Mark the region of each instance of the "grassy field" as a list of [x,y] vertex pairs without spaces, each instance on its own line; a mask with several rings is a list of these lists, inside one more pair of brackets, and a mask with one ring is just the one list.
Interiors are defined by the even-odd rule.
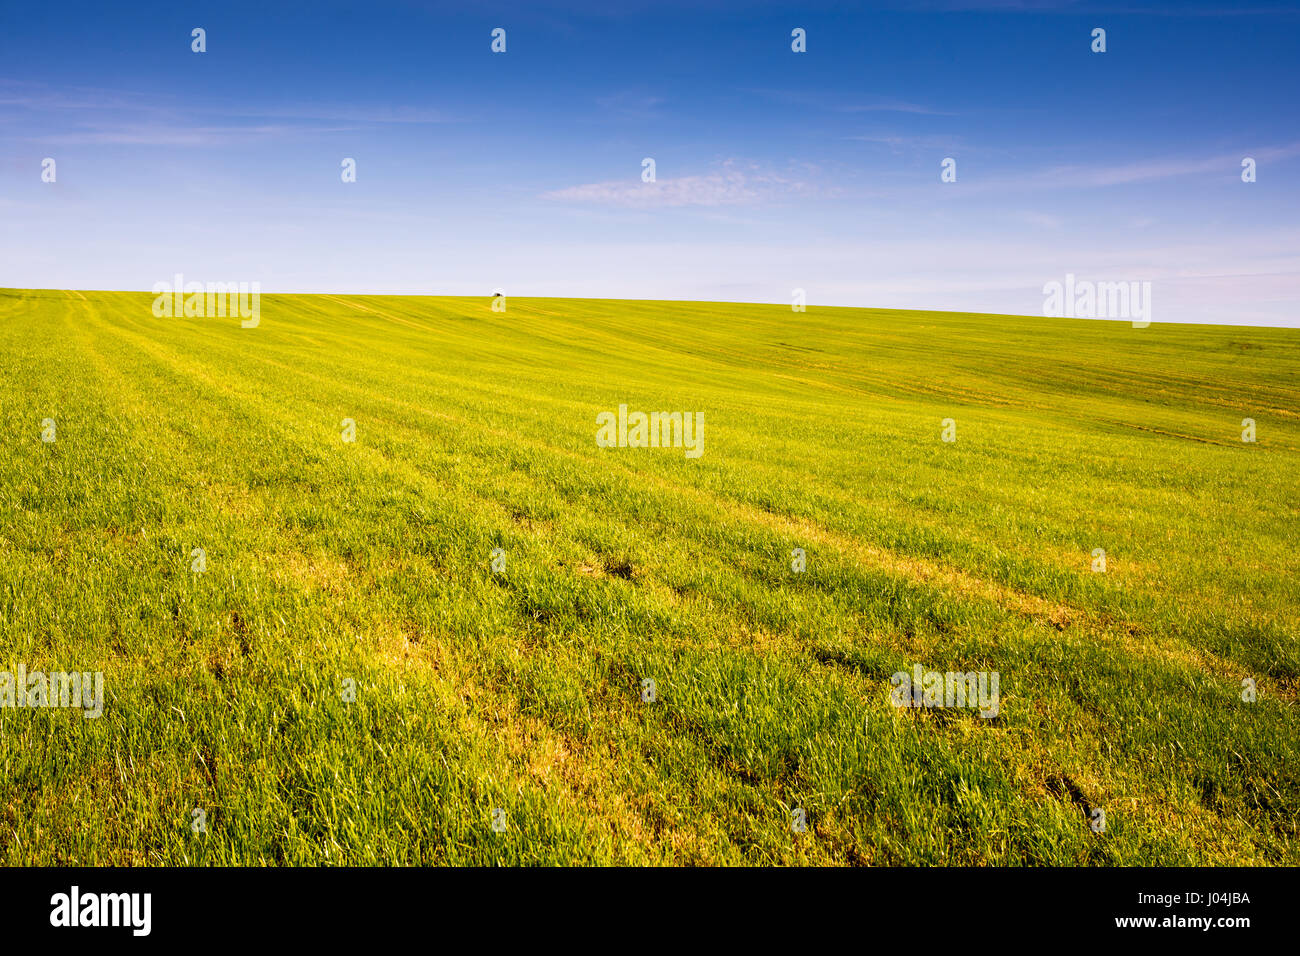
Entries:
[[[0,708],[0,861],[9,864],[1299,864],[1300,332],[810,307],[514,298],[497,314],[485,298],[263,296],[260,327],[241,330],[238,320],[154,318],[149,294],[0,290],[0,669],[103,671],[103,716],[58,708]],[[890,676],[914,667],[1000,674],[1000,712],[892,706]],[[705,451],[596,447],[596,415],[619,408],[703,412]],[[1242,442],[1242,418],[1256,420],[1257,442]]]

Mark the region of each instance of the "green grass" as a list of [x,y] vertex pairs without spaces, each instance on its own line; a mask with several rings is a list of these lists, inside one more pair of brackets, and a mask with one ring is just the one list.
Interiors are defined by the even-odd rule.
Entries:
[[[154,319],[149,294],[0,290],[0,669],[104,671],[105,715],[95,720],[65,709],[0,708],[0,861],[9,864],[675,864],[1296,864],[1300,797],[1297,612],[1300,607],[1300,335],[1296,331],[843,309],[692,303],[512,299],[503,315],[478,298],[264,296],[258,329],[227,319]],[[929,669],[1000,673],[1000,714],[891,706],[889,675],[918,663]],[[705,453],[596,447],[596,414],[618,408],[704,412]],[[1258,442],[1240,441],[1244,417],[1256,419]],[[807,550],[807,572],[791,571],[791,549]],[[1090,571],[1092,549],[1106,549],[1107,572]],[[206,549],[207,572],[191,572],[192,549]],[[807,833],[791,832],[794,807],[807,811]],[[942,419],[956,420],[957,442],[940,441]],[[1258,700],[1242,701],[1242,678],[1257,681]],[[1106,811],[1104,833],[1089,828],[1092,807]],[[341,441],[342,419],[356,420],[356,442]],[[44,418],[56,420],[57,441],[40,440]],[[642,702],[641,679],[655,680],[657,700]],[[505,549],[506,572],[493,573],[490,552]],[[506,811],[507,831],[493,832],[492,809]]]

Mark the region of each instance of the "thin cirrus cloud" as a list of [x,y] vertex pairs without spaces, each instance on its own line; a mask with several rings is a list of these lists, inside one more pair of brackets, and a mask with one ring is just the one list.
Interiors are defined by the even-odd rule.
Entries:
[[267,119],[291,119],[378,125],[425,125],[460,122],[458,117],[440,110],[420,107],[398,106],[331,106],[327,104],[301,104],[293,106],[261,109],[221,109],[212,111],[219,114]]
[[893,151],[931,149],[955,150],[959,148],[967,148],[960,137],[949,135],[917,135],[913,136],[893,134],[889,135],[851,135],[844,138],[848,140],[887,146]]
[[30,138],[41,142],[59,145],[145,145],[202,147],[224,145],[240,139],[256,139],[325,134],[348,131],[353,127],[314,127],[272,124],[259,126],[193,127],[177,127],[169,125],[137,126],[91,129]]
[[[54,88],[46,85],[0,79],[0,122],[21,125],[28,133],[22,138],[59,145],[128,145],[205,146],[226,144],[235,139],[305,137],[352,131],[360,127],[391,125],[427,125],[455,122],[456,118],[438,109],[400,105],[300,103],[262,107],[238,107],[222,104],[192,106],[182,109],[176,99],[165,94],[149,95],[128,91],[86,87]],[[31,115],[56,121],[56,130],[37,132]]]
[[829,91],[803,91],[761,88],[743,88],[740,92],[761,96],[786,104],[845,113],[889,112],[937,116],[950,116],[955,114],[926,104],[907,101],[889,97],[866,97],[845,101],[836,93]]
[[1156,182],[1194,176],[1213,176],[1235,178],[1240,175],[1242,160],[1249,157],[1261,164],[1285,160],[1300,156],[1300,142],[1286,145],[1244,149],[1237,153],[1200,156],[1169,157],[1116,164],[1064,164],[1045,168],[1039,172],[966,179],[962,187],[962,194],[982,192],[1026,191],[1088,189]]
[[160,102],[168,102],[156,96],[105,88],[78,86],[56,88],[40,83],[0,78],[0,107],[41,112],[61,110],[101,111],[106,110],[141,110],[157,108]]
[[634,180],[620,180],[578,185],[545,192],[540,198],[562,202],[635,208],[746,205],[798,196],[807,197],[819,194],[819,189],[814,183],[755,167],[741,168],[728,161],[716,172],[645,182]]
[[622,91],[597,98],[596,103],[603,110],[626,118],[641,119],[661,116],[667,100],[663,97],[638,91]]
[[1043,173],[1046,178],[1074,185],[1106,186],[1158,180],[1190,175],[1231,172],[1235,175],[1246,155],[1260,162],[1266,162],[1300,156],[1300,142],[1284,146],[1264,148],[1238,154],[1223,154],[1211,157],[1166,159],[1107,166],[1060,166]]
[[948,111],[941,110],[924,105],[897,100],[883,99],[871,101],[851,103],[832,107],[835,111],[850,113],[875,112],[892,112],[939,116],[950,116],[955,114]]

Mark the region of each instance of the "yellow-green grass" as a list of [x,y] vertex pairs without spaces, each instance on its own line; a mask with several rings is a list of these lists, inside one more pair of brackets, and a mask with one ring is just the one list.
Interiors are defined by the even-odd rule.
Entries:
[[[1300,602],[1300,386],[1297,331],[809,307],[515,298],[498,314],[486,298],[263,296],[257,329],[226,318],[154,318],[148,294],[0,290],[0,669],[103,671],[106,701],[100,719],[66,709],[0,708],[0,861],[10,864],[628,863],[1107,864],[1296,864],[1300,791],[1297,613]],[[1000,713],[893,707],[889,676],[913,668],[1000,674]],[[596,446],[596,415],[618,408],[703,412],[705,453]],[[207,572],[192,572],[192,549],[206,549]],[[1243,418],[1256,420],[1257,442],[1241,441]],[[792,549],[806,549],[807,571],[791,570]],[[792,832],[793,809],[806,810],[807,832]],[[944,418],[956,421],[956,443],[940,440]],[[1091,571],[1093,549],[1106,550],[1106,572]],[[343,418],[356,420],[356,442],[342,441]]]

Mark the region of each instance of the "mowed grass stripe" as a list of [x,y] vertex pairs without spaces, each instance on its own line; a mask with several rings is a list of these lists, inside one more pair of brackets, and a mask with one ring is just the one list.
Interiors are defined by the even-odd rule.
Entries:
[[[837,501],[835,506],[837,510],[842,510],[842,506],[843,508],[845,504],[844,500],[843,501],[838,502]],[[985,497],[989,493],[989,489],[985,489],[983,493]],[[516,398],[520,398],[517,395],[516,396]]]

